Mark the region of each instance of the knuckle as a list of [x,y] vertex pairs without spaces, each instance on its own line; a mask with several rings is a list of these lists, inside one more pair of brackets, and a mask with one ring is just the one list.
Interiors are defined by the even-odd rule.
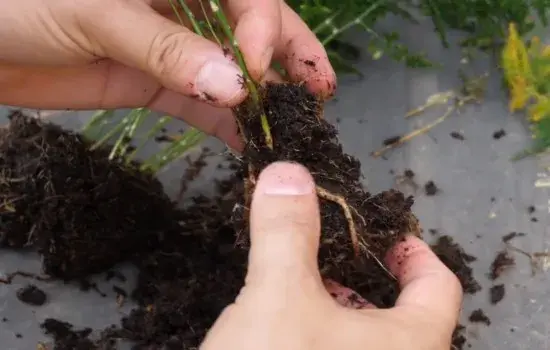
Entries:
[[187,65],[187,61],[183,50],[191,44],[192,38],[188,33],[182,32],[164,32],[156,35],[151,42],[146,60],[146,64],[153,74],[163,80],[167,79],[172,76],[178,71],[185,70]]

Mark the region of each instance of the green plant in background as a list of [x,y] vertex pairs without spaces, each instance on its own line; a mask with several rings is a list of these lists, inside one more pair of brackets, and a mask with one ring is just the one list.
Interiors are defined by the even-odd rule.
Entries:
[[543,45],[538,37],[534,36],[529,40],[522,39],[515,24],[511,23],[509,27],[508,36],[502,54],[502,66],[504,77],[509,88],[510,99],[509,108],[511,112],[526,111],[529,122],[531,126],[534,141],[532,147],[516,155],[513,159],[517,160],[532,154],[543,152],[550,147],[550,46]]
[[[366,32],[368,36],[367,50],[373,60],[386,56],[412,67],[436,67],[438,62],[430,62],[423,54],[413,53],[401,43],[398,32],[381,32],[376,29],[378,23],[389,15],[401,17],[412,23],[416,23],[415,15],[425,15],[432,20],[436,32],[444,46],[450,46],[449,34],[452,29],[467,34],[461,45],[473,49],[491,49],[499,54],[507,40],[509,23],[514,23],[514,30],[518,37],[527,36],[535,27],[537,18],[542,25],[546,27],[550,0],[337,0],[287,0],[288,5],[293,8],[313,31],[325,46],[330,59],[337,72],[350,72],[360,74],[352,65],[361,55],[361,48],[347,42],[344,34],[353,29]],[[114,145],[110,156],[129,163],[146,142],[154,138],[172,119],[168,116],[158,119],[153,127],[143,135],[137,135],[137,131],[151,112],[143,107],[132,111],[119,122],[113,124],[113,111],[100,111],[85,128],[85,135],[97,141],[97,146],[108,143]],[[183,0],[165,0],[170,2],[180,22],[187,21],[197,34],[217,42],[221,47],[223,42],[235,43],[232,32],[222,11],[213,11],[212,4],[219,10],[219,1],[198,1],[201,9],[201,21],[197,19]],[[156,172],[184,155],[203,140],[204,135],[193,127],[183,133],[172,137],[172,141],[155,155],[145,160],[142,166],[143,170]],[[550,146],[550,122],[546,117],[537,122],[533,120],[534,150],[544,150]],[[249,78],[237,45],[231,45],[235,55],[244,73],[245,82],[253,97],[255,92],[254,84]],[[534,47],[530,52],[530,63],[534,70],[547,63],[542,55],[534,55]],[[541,97],[531,110],[540,114],[545,100]],[[513,92],[518,90],[518,83],[512,86],[512,101],[517,104],[518,98]],[[263,123],[267,143],[270,144],[269,125]],[[138,145],[136,150],[131,149],[130,142]],[[539,81],[537,87],[543,90],[543,83]],[[510,66],[503,64],[505,72]],[[548,94],[539,92],[539,97]]]

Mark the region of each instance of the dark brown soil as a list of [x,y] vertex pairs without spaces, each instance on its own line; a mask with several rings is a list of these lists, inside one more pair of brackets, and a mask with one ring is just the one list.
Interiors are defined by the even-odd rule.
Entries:
[[473,323],[484,323],[489,326],[491,324],[491,320],[487,317],[483,310],[479,309],[473,311],[469,317],[469,321]]
[[[323,275],[354,289],[363,297],[379,307],[392,307],[399,291],[397,284],[373,258],[381,260],[389,248],[406,233],[420,235],[419,223],[411,212],[413,200],[394,190],[372,195],[362,188],[359,161],[343,152],[334,127],[322,119],[321,104],[304,87],[293,85],[269,85],[261,91],[273,138],[273,151],[266,146],[256,109],[243,105],[236,110],[246,142],[244,158],[234,178],[218,184],[217,196],[212,199],[199,196],[181,213],[163,193],[161,185],[151,176],[136,171],[137,164],[128,166],[106,160],[107,150],[88,151],[89,143],[80,136],[15,114],[0,143],[0,166],[5,179],[1,193],[9,193],[13,204],[2,213],[4,245],[14,248],[32,247],[44,254],[44,271],[59,278],[83,280],[91,273],[107,270],[122,260],[131,260],[139,269],[138,285],[131,295],[140,305],[116,328],[105,329],[101,340],[89,341],[90,330],[73,330],[69,324],[49,319],[43,325],[44,330],[55,338],[57,350],[72,349],[111,349],[109,339],[124,338],[136,342],[139,348],[193,348],[197,346],[222,309],[234,299],[243,283],[246,271],[248,240],[248,199],[254,183],[245,188],[243,179],[255,180],[262,169],[275,160],[296,161],[308,167],[321,189],[319,193],[323,230],[319,261]],[[460,278],[468,293],[477,287],[468,264],[472,258],[450,242],[447,246],[440,244],[439,255]],[[351,208],[352,221],[345,219],[342,203]],[[353,241],[350,227],[355,227],[358,245]],[[340,198],[341,204],[335,203],[330,195]]]
[[424,189],[427,196],[432,196],[436,195],[439,191],[439,189],[433,181],[429,181],[424,185]]
[[[345,153],[337,139],[337,128],[322,119],[322,104],[302,86],[287,84],[269,84],[261,92],[264,112],[270,125],[273,141],[273,150],[267,147],[261,125],[258,109],[250,104],[244,104],[235,110],[245,142],[243,172],[251,185],[265,167],[273,161],[281,160],[298,162],[308,168],[319,187],[323,233],[319,256],[319,265],[324,275],[355,290],[374,304],[381,307],[391,306],[397,292],[396,285],[383,269],[373,260],[372,255],[381,261],[389,248],[406,233],[419,234],[418,222],[411,212],[412,198],[406,197],[400,192],[392,190],[375,195],[370,194],[362,187],[360,161]],[[234,218],[238,234],[242,239],[240,243],[244,248],[248,243],[248,227],[246,217],[243,212]],[[353,217],[351,224],[345,219],[343,207],[322,194],[323,190],[344,200]],[[356,245],[351,238],[351,229],[352,224],[357,232]],[[243,198],[240,208],[248,208],[248,203]]]
[[506,243],[513,239],[517,237],[522,237],[526,235],[525,233],[517,232],[510,232],[510,233],[503,236],[502,239],[503,242]]
[[505,288],[504,284],[498,284],[500,285],[495,285],[491,287],[490,292],[490,303],[494,305],[500,302],[504,298],[505,294]]
[[403,174],[405,177],[410,179],[414,178],[415,174],[412,169],[406,169]]
[[515,261],[513,257],[509,255],[509,253],[505,250],[498,253],[493,261],[491,265],[489,276],[491,280],[495,280],[502,275],[505,271],[509,269],[515,265]]
[[453,240],[450,236],[443,236],[438,239],[435,245],[432,246],[432,249],[445,265],[456,274],[460,281],[465,293],[474,294],[481,290],[481,287],[472,275],[472,269],[468,264],[476,260],[476,258],[468,254],[456,243]]
[[464,329],[465,327],[459,324],[455,329],[452,336],[452,349],[450,350],[463,350],[464,346],[466,343],[466,339],[463,333],[464,333]]
[[532,205],[528,207],[527,210],[529,214],[533,214],[536,210],[535,206]]
[[465,139],[465,138],[462,133],[454,131],[450,133],[450,136],[455,139],[462,141],[466,140]]
[[51,124],[43,124],[35,119],[25,117],[19,112],[14,112],[10,117],[11,121],[8,128],[1,130],[0,147],[0,189],[2,206],[0,210],[0,234],[4,246],[15,248],[34,248],[43,255],[43,269],[46,274],[63,279],[71,279],[102,271],[121,261],[143,254],[158,245],[161,234],[182,231],[181,227],[175,217],[173,204],[164,193],[161,184],[151,176],[138,171],[136,165],[124,166],[107,160],[108,150],[104,149],[89,151],[90,144],[80,135],[67,132]]
[[28,285],[24,287],[17,290],[17,298],[22,302],[31,305],[36,306],[40,306],[46,303],[47,299],[46,293],[34,285]]
[[506,136],[506,131],[503,129],[502,129],[495,131],[493,134],[493,138],[496,140],[498,140],[505,136]]
[[401,136],[399,135],[395,135],[397,136],[394,136],[387,138],[383,140],[383,145],[385,146],[389,146],[394,144],[398,142],[401,138]]

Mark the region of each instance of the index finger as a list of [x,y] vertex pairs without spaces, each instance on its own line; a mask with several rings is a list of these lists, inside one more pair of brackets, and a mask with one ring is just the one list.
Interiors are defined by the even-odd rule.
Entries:
[[410,236],[397,244],[390,252],[387,258],[388,266],[399,282],[402,291],[396,303],[395,309],[410,309],[420,311],[428,317],[450,329],[454,329],[459,315],[462,298],[462,288],[458,279],[439,259],[425,242],[418,238]]
[[242,52],[251,75],[255,80],[261,80],[270,66],[276,43],[279,41],[281,33],[281,0],[242,0],[234,1],[226,0],[228,12],[231,18],[236,22],[235,33],[235,37],[239,44],[239,47]]

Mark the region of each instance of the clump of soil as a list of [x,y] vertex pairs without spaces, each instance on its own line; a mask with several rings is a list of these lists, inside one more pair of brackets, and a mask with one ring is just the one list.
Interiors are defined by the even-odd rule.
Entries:
[[439,189],[433,181],[428,181],[424,186],[425,192],[427,196],[432,196],[436,195],[439,191]]
[[505,271],[509,269],[515,265],[515,260],[511,255],[510,257],[509,253],[505,250],[498,253],[493,261],[491,265],[489,276],[491,280],[495,280],[502,275]]
[[51,318],[46,318],[40,327],[44,330],[44,333],[54,338],[54,349],[57,350],[112,350],[116,349],[114,340],[103,340],[99,342],[94,342],[88,338],[92,332],[92,329],[86,328],[78,330],[74,330],[72,325],[70,323]]
[[[248,185],[240,204],[240,208],[248,208],[250,195],[259,174],[270,163],[281,160],[297,162],[305,166],[312,174],[318,187],[323,231],[319,256],[319,265],[324,275],[353,289],[377,306],[391,306],[396,292],[396,285],[374,259],[382,260],[388,249],[405,234],[410,233],[420,236],[418,221],[411,212],[413,197],[406,197],[400,192],[393,190],[373,195],[364,190],[361,183],[361,165],[357,159],[344,153],[341,145],[337,139],[337,129],[322,118],[322,106],[319,100],[307,91],[304,86],[291,84],[269,84],[260,91],[263,110],[270,126],[273,144],[271,149],[262,130],[260,110],[249,103],[241,104],[235,111],[245,143],[243,172]],[[248,230],[247,215],[242,211],[233,218],[242,246],[246,247],[248,243]]]
[[503,129],[499,129],[493,133],[493,138],[496,140],[498,140],[505,136],[506,136],[506,131]]
[[414,171],[410,169],[406,169],[403,174],[406,178],[413,179],[415,175]]
[[473,311],[469,317],[469,321],[473,323],[484,323],[489,326],[491,324],[491,320],[489,318],[484,312],[484,311],[480,309],[477,309]]
[[455,131],[454,131],[450,133],[450,136],[455,139],[462,141],[466,140],[465,139],[464,135],[462,133]]
[[395,135],[397,136],[394,136],[384,139],[382,143],[383,143],[384,146],[389,146],[394,144],[398,142],[401,138],[401,136],[399,135]]
[[469,265],[472,262],[476,260],[476,258],[466,253],[461,246],[454,242],[450,236],[441,236],[436,243],[431,247],[434,252],[448,268],[456,274],[462,286],[465,293],[474,294],[481,290],[481,287],[473,276],[472,269]]
[[494,305],[500,302],[504,298],[505,294],[505,288],[504,284],[498,284],[500,285],[495,285],[491,287],[490,292],[490,303]]
[[17,298],[22,302],[31,305],[36,306],[40,306],[46,303],[47,299],[46,293],[34,285],[31,284],[17,290]]
[[20,112],[12,112],[8,128],[0,129],[0,244],[13,248],[33,248],[42,254],[44,273],[58,278],[71,279],[102,271],[121,261],[137,256],[155,247],[163,234],[183,230],[175,217],[173,202],[164,194],[161,184],[150,175],[139,171],[136,164],[124,165],[109,161],[107,148],[90,151],[91,143],[78,134],[65,131],[52,124],[46,124],[36,119],[26,117]]

